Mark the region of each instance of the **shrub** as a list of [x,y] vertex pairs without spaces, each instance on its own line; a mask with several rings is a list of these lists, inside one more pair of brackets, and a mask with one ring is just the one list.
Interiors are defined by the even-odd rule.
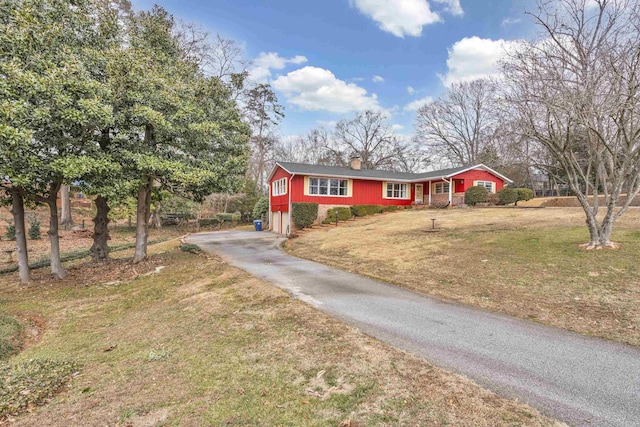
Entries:
[[379,205],[355,205],[351,207],[351,211],[353,215],[359,217],[381,213],[385,211],[385,206]]
[[500,202],[500,198],[498,194],[496,193],[492,193],[488,195],[488,197],[487,202],[491,205],[498,205]]
[[200,247],[194,244],[186,243],[188,244],[182,244],[178,247],[181,251],[196,254],[202,253],[202,251]]
[[16,240],[15,230],[15,226],[12,222],[12,224],[9,224],[6,228],[5,236],[10,240]]
[[518,198],[518,193],[516,189],[512,188],[503,188],[497,192],[499,199],[499,205],[508,205],[517,202]]
[[266,214],[269,208],[269,198],[267,197],[261,197],[256,203],[253,210],[253,219],[261,219],[264,214]]
[[322,222],[326,224],[329,223],[336,223],[336,213],[337,215],[337,221],[346,221],[352,218],[352,213],[350,208],[344,207],[338,207],[336,208],[332,208],[327,211],[327,218]]
[[489,193],[486,187],[482,186],[473,186],[468,189],[465,193],[465,204],[472,206],[474,206],[478,203],[486,203],[489,197]]
[[28,235],[30,239],[35,240],[39,240],[41,237],[40,222],[36,219],[34,217],[30,223],[30,226],[28,230]]
[[238,214],[232,213],[220,213],[216,215],[216,218],[220,219],[222,221],[232,222],[236,222],[239,221],[240,217]]
[[385,207],[385,211],[390,212],[394,212],[400,208],[399,206],[393,205],[389,205]]
[[527,188],[517,188],[516,190],[518,194],[518,199],[517,197],[516,206],[518,201],[525,201],[530,200],[534,198],[534,194],[532,189]]
[[203,218],[198,220],[199,226],[202,227],[219,227],[224,221],[218,218]]
[[292,217],[293,223],[297,226],[301,228],[309,227],[314,223],[317,218],[318,214],[318,203],[292,203]]

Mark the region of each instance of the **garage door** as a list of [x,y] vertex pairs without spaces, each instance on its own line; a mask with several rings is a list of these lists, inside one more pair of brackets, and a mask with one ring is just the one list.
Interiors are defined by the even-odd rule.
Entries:
[[289,224],[289,216],[288,212],[283,212],[282,215],[282,233],[285,234],[290,233]]
[[281,213],[279,212],[272,212],[271,224],[272,230],[273,232],[277,233],[281,233],[280,228],[280,217]]

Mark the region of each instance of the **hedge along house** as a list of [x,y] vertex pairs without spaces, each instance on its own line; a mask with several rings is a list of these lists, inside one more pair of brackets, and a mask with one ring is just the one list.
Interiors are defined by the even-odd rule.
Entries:
[[512,181],[490,168],[482,164],[422,173],[406,173],[361,169],[360,158],[353,158],[350,167],[340,167],[284,162],[277,162],[269,176],[270,189],[269,208],[270,215],[269,219],[271,231],[288,235],[292,230],[291,207],[293,203],[306,202],[319,203],[319,220],[325,219],[328,209],[364,204],[405,206],[413,205],[457,206],[464,203],[464,194],[467,189],[476,185],[484,186],[493,194]]

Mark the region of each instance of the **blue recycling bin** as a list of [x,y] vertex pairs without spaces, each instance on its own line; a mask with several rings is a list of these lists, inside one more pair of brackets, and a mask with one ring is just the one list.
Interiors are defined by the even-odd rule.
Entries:
[[262,221],[260,220],[254,220],[254,223],[255,231],[262,231]]

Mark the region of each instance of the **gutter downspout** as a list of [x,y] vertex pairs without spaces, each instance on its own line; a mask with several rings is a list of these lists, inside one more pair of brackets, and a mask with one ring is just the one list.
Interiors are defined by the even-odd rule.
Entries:
[[429,185],[428,200],[428,205],[431,206],[432,199],[432,181],[430,180],[428,181]]
[[288,223],[288,227],[285,233],[287,237],[291,234],[292,222],[292,195],[291,197],[292,191],[292,181],[295,176],[295,173],[290,176],[289,181],[288,191],[289,195],[288,212],[288,217],[289,219]]
[[269,186],[268,195],[269,205],[267,218],[265,218],[269,226],[269,231],[273,231],[271,222],[272,218],[272,207],[271,203],[272,193],[272,184],[270,181]]

